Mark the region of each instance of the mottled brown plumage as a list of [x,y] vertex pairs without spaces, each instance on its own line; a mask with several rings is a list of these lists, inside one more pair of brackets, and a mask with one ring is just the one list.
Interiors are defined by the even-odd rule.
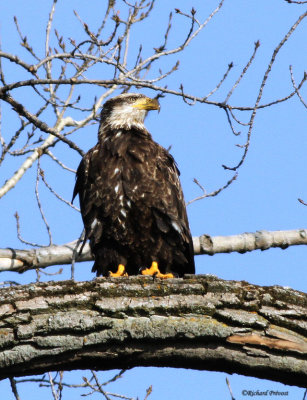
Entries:
[[124,94],[107,101],[103,108],[98,135],[98,142],[83,158],[78,168],[73,198],[79,193],[81,211],[87,237],[90,241],[90,247],[95,259],[93,270],[98,275],[108,275],[109,271],[115,272],[119,264],[125,265],[128,274],[139,274],[141,268],[149,267],[152,261],[157,261],[162,273],[172,272],[179,276],[195,272],[192,241],[177,167],[173,158],[168,151],[152,140],[151,136],[144,126],[143,121],[149,109],[158,109],[158,102],[140,94]]

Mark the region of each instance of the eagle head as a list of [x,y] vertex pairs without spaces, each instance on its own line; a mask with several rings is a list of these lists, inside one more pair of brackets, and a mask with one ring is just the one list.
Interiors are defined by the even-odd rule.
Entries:
[[101,131],[105,127],[113,129],[121,129],[119,128],[129,129],[133,127],[144,129],[144,120],[149,110],[160,110],[159,102],[155,99],[150,98],[142,94],[136,93],[125,93],[112,98],[105,102],[101,114]]

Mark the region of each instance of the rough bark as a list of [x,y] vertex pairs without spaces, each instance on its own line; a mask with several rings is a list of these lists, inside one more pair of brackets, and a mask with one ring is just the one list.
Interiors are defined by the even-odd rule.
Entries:
[[92,369],[102,370],[140,366],[163,366],[222,371],[270,379],[293,385],[304,386],[307,381],[307,356],[306,323],[307,296],[300,292],[281,287],[260,287],[244,282],[224,281],[208,274],[163,281],[139,276],[126,278],[101,278],[87,282],[76,282],[70,281],[41,283],[0,289],[0,378],[41,373],[51,370]]
[[[198,237],[193,237],[194,251],[195,255],[205,254],[212,255],[219,253],[226,253],[235,252],[244,253],[258,249],[265,250],[274,247],[285,249],[290,246],[299,245],[307,245],[307,229],[296,229],[298,230],[276,231],[258,231],[254,233],[246,233],[228,236],[212,236],[205,234]],[[43,268],[53,265],[71,264],[74,257],[78,261],[86,261],[93,260],[88,243],[85,245],[81,255],[78,255],[78,249],[81,244],[77,245],[78,241],[74,241],[63,245],[57,245],[27,250],[9,249],[0,249],[0,272],[7,271],[23,272],[30,269]]]

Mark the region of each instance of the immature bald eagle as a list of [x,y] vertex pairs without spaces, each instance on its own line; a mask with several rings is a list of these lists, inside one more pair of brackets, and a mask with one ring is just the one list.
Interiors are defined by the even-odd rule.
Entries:
[[186,273],[195,273],[193,247],[182,190],[180,185],[179,174],[175,161],[168,151],[154,141],[144,125],[144,118],[149,110],[156,110],[160,108],[157,100],[149,98],[141,94],[132,94],[128,93],[117,96],[107,101],[103,107],[98,135],[98,142],[83,158],[78,168],[73,196],[79,195],[82,216],[85,228],[86,236],[90,241],[90,245],[95,261],[92,271],[100,275],[120,276],[125,274],[132,275],[143,273],[171,276],[182,276]]

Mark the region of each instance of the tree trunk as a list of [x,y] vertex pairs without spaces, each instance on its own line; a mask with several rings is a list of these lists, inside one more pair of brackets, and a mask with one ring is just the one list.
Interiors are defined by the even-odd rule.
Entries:
[[300,292],[281,287],[260,287],[244,282],[225,281],[209,275],[196,275],[180,279],[162,280],[139,276],[125,278],[101,278],[87,282],[68,281],[40,283],[0,289],[0,378],[37,374],[53,370],[90,369],[103,370],[129,368],[137,366],[167,366],[220,371],[243,374],[277,381],[292,385],[305,386],[307,381],[307,345],[306,334],[307,296]]

